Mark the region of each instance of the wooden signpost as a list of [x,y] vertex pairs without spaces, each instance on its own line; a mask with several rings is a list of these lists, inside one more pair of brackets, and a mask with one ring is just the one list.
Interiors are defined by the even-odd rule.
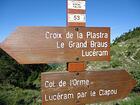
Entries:
[[5,41],[1,43],[1,48],[17,61],[18,63],[23,64],[30,64],[53,63],[60,63],[64,62],[67,63],[68,69],[67,67],[68,72],[50,73],[42,73],[41,76],[42,105],[83,105],[89,103],[101,102],[113,100],[123,98],[127,96],[131,90],[136,84],[136,82],[125,70],[101,71],[85,71],[86,61],[110,61],[110,27],[85,27],[86,23],[85,4],[86,4],[85,0],[67,0],[67,27],[18,27],[15,32],[12,33]]

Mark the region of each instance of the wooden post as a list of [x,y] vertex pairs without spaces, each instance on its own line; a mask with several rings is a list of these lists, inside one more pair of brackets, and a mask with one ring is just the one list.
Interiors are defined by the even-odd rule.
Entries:
[[86,67],[86,63],[84,62],[72,62],[70,63],[71,62],[67,63],[67,70],[70,72],[79,72],[84,71]]
[[[67,0],[67,20],[66,18],[67,22],[67,27],[73,27],[71,26],[77,27],[75,26],[79,27],[80,26],[85,27],[85,18],[86,20],[85,13],[85,0],[74,0],[76,1]],[[81,72],[85,71],[86,65],[86,63],[84,62],[68,62],[67,65],[67,70],[70,72]],[[77,104],[78,105],[79,105],[78,101]],[[80,104],[83,105],[85,104]]]
[[[85,8],[85,0],[74,0],[76,1],[72,0],[67,0],[67,27],[85,27],[86,23],[86,19]],[[67,70],[70,72],[80,72],[85,71],[86,65],[86,63],[84,62],[68,62],[67,65]]]

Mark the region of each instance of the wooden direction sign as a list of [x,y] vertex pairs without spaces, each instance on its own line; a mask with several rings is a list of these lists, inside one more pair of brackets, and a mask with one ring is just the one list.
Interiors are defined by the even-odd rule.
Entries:
[[42,83],[41,81],[42,93],[42,105],[78,105],[90,103],[101,102],[113,100],[123,98],[127,96],[131,90],[136,84],[136,81],[124,70],[115,70],[111,71],[88,71],[76,73],[69,72],[55,73],[42,73],[41,76]]
[[16,31],[11,34],[1,45],[1,48],[5,51],[11,56],[18,62],[21,64],[30,64],[51,63],[71,62],[88,61],[109,61],[110,59],[110,28],[108,27],[18,27]]

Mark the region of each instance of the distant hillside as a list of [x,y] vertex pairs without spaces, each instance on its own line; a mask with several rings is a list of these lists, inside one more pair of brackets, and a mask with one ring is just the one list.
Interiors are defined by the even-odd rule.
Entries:
[[117,43],[127,41],[128,40],[132,40],[130,39],[140,37],[140,27],[137,27],[132,30],[129,30],[129,32],[124,33],[119,37],[118,37],[114,40],[114,44]]
[[138,28],[135,28],[131,31],[125,33],[119,37],[117,38],[116,39],[112,45],[111,48],[112,61],[117,61],[118,63],[117,67],[118,66],[122,66],[120,67],[126,68],[130,71],[134,71],[139,70],[140,72],[140,27],[136,27]]

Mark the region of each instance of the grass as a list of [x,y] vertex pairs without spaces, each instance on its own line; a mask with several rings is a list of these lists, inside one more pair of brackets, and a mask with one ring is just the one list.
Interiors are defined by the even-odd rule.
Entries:
[[85,104],[88,105],[140,105],[140,94],[134,93],[130,93],[129,96],[124,99],[116,100],[117,101],[104,102],[92,104]]
[[139,95],[135,93],[129,95],[131,95],[131,96],[125,100],[120,101],[120,105],[140,105],[140,95]]
[[41,96],[40,91],[35,90],[23,89],[16,87],[15,87],[11,85],[0,85],[0,92],[1,90],[0,97],[0,105],[41,105]]

